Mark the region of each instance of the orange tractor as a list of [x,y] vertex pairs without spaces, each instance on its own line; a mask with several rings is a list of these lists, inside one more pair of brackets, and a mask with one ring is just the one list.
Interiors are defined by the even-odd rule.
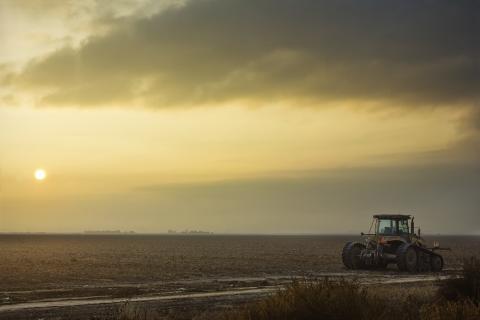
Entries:
[[415,234],[414,219],[411,215],[396,215],[380,214],[373,216],[373,220],[368,234],[361,233],[363,240],[362,242],[348,242],[344,247],[342,253],[342,259],[345,266],[349,269],[385,268],[390,264],[396,264],[399,270],[411,272],[424,271],[431,271],[438,272],[442,270],[444,262],[442,256],[437,253],[438,250],[449,250],[446,248],[440,248],[438,242],[435,242],[432,248],[427,247],[425,240],[420,236],[420,228]]

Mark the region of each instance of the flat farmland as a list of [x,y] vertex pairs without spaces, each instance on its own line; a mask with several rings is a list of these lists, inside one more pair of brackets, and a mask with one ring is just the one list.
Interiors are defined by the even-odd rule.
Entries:
[[[442,252],[445,259],[445,271],[439,274],[428,273],[412,275],[398,272],[393,264],[386,271],[356,271],[346,270],[341,262],[340,253],[345,242],[360,238],[354,235],[330,236],[283,236],[179,235],[1,235],[0,243],[0,319],[11,319],[31,315],[32,319],[40,317],[49,318],[44,312],[54,310],[53,317],[65,311],[59,311],[58,306],[79,315],[97,314],[102,306],[112,306],[108,314],[125,300],[143,302],[162,300],[165,308],[171,308],[171,301],[186,295],[193,295],[188,305],[199,299],[212,302],[217,301],[223,305],[232,301],[235,294],[241,302],[266,294],[290,282],[295,278],[341,277],[357,279],[367,285],[398,285],[407,289],[418,288],[420,283],[423,291],[430,292],[436,280],[459,272],[464,258],[480,255],[480,237],[468,236],[426,236],[427,241],[439,240],[443,247],[449,247],[453,250]],[[40,310],[36,314],[27,310]],[[67,318],[71,318],[73,313],[68,313]],[[414,282],[418,285],[408,285]]]
[[244,277],[282,274],[297,275],[313,271],[330,271],[342,269],[339,254],[344,242],[351,238],[346,236],[211,236],[151,236],[135,235],[131,236],[87,235],[6,235],[0,237],[0,279],[3,289],[25,289],[48,288],[61,286],[109,283],[127,283],[224,277]]
[[[199,236],[168,235],[162,236],[134,235],[130,236],[88,235],[1,235],[0,240],[0,281],[2,290],[41,289],[63,287],[71,285],[125,284],[161,281],[230,277],[252,277],[278,275],[294,275],[298,276],[325,271],[334,272],[345,272],[340,257],[341,250],[345,242],[359,237],[353,236]],[[442,246],[453,248],[451,252],[444,252],[446,269],[454,269],[460,266],[463,258],[475,255],[480,256],[480,237],[456,236],[440,237],[428,236],[427,240],[439,239]]]

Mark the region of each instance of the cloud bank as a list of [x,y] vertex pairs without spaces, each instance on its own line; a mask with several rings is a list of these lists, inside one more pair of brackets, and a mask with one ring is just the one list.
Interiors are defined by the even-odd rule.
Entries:
[[78,48],[65,47],[47,56],[33,60],[19,73],[10,75],[4,81],[17,92],[36,93],[40,106],[71,106],[82,107],[119,106],[138,106],[154,108],[188,107],[241,101],[254,104],[281,101],[315,106],[336,103],[371,104],[422,107],[462,105],[473,108],[480,95],[479,41],[480,29],[480,3],[476,1],[407,1],[375,0],[364,1],[270,0],[198,0],[163,11],[150,17],[131,17],[119,23],[106,35],[92,36]]

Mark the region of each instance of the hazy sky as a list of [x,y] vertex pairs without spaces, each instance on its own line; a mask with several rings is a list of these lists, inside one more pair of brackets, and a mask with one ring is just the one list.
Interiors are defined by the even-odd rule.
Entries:
[[[426,233],[480,233],[480,1],[307,0],[246,0],[124,1],[0,0],[0,231],[39,231],[74,232],[89,229],[117,229],[159,233],[171,229],[202,229],[216,232],[279,233],[336,233],[366,231],[373,213],[413,213]],[[36,168],[46,169],[47,177],[43,182],[33,179]]]

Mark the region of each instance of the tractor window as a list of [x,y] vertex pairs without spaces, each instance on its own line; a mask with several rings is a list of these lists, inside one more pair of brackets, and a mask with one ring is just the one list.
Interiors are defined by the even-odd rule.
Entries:
[[392,220],[380,219],[378,223],[378,233],[381,234],[396,234],[396,228],[395,221]]
[[398,223],[399,229],[399,233],[402,234],[408,234],[409,232],[408,220],[399,220]]

